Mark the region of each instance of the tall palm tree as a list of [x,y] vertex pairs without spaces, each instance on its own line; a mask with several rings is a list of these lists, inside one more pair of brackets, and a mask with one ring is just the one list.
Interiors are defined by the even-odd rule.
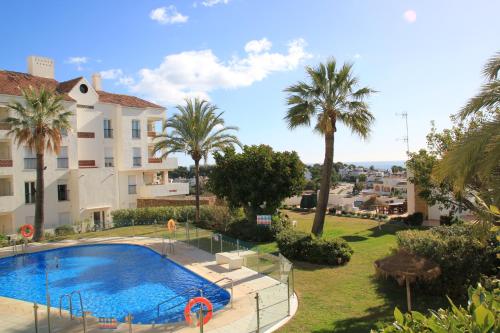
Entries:
[[312,228],[312,233],[318,236],[322,234],[329,194],[334,152],[334,140],[338,122],[351,129],[353,133],[358,135],[362,138],[367,138],[370,132],[370,127],[374,120],[374,116],[370,113],[368,105],[364,100],[375,91],[367,87],[357,89],[358,78],[352,75],[352,64],[344,63],[340,68],[332,57],[326,63],[321,63],[316,68],[306,67],[310,82],[300,82],[285,89],[288,94],[287,101],[289,108],[285,117],[290,130],[300,126],[310,126],[314,116],[316,120],[314,130],[324,136],[325,146],[325,152],[318,203]]
[[[221,150],[228,146],[236,145],[241,146],[241,144],[235,135],[227,132],[233,130],[238,130],[238,128],[233,126],[225,126],[225,120],[222,118],[223,112],[217,112],[218,108],[207,101],[197,98],[193,100],[191,99],[185,99],[185,105],[179,105],[176,107],[179,112],[175,114],[163,124],[163,132],[156,137],[157,142],[155,143],[154,152],[161,152],[163,158],[169,154],[179,152],[185,153],[191,156],[195,164],[196,198],[196,208],[195,221],[198,223],[200,219],[199,196],[200,192],[199,175],[199,163],[202,158],[206,160],[209,154],[215,151]],[[166,131],[172,129],[170,133]]]
[[5,120],[10,124],[11,128],[7,135],[12,135],[18,147],[25,146],[36,154],[36,169],[35,222],[33,239],[38,242],[44,238],[44,157],[46,152],[58,154],[60,150],[62,138],[61,135],[61,130],[66,130],[71,128],[69,120],[72,113],[65,110],[62,104],[62,96],[54,92],[43,87],[37,89],[30,87],[22,90],[23,102],[16,101],[9,103],[8,108],[14,111],[14,116]]

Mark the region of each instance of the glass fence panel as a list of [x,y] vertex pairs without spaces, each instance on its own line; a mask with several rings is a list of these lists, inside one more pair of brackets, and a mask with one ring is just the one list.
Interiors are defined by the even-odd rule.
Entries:
[[288,293],[288,288],[286,284],[280,283],[273,286],[263,289],[258,292],[259,298],[259,326],[261,330],[281,320],[287,316],[289,312]]

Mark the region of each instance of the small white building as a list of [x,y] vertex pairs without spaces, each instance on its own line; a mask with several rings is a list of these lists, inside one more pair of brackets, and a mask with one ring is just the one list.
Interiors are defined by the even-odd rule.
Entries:
[[161,159],[152,154],[153,138],[160,124],[166,117],[166,111],[163,107],[136,97],[102,91],[100,74],[93,75],[91,85],[83,76],[64,82],[54,80],[54,63],[51,59],[39,57],[28,57],[28,73],[0,70],[0,234],[12,233],[25,223],[34,224],[35,178],[36,157],[26,147],[18,147],[11,136],[7,135],[9,127],[5,119],[14,114],[5,106],[13,100],[23,102],[20,89],[31,86],[37,88],[44,87],[62,94],[64,107],[74,113],[71,117],[72,130],[64,134],[61,151],[58,156],[45,154],[45,228],[51,228],[84,220],[105,226],[111,222],[111,211],[120,208],[136,207],[138,199],[169,196],[189,193],[188,183],[169,183],[167,171],[177,168],[177,158]]

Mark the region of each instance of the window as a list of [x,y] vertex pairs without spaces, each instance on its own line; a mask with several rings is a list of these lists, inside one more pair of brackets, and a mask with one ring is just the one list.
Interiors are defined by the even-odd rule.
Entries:
[[68,167],[68,147],[66,146],[62,146],[60,149],[59,156],[58,154],[57,161],[57,168],[62,169],[67,169]]
[[85,84],[81,84],[79,87],[80,92],[84,94],[86,94],[88,91],[88,86]]
[[31,204],[35,203],[36,197],[35,182],[25,182],[25,203],[27,204]]
[[133,165],[134,167],[138,167],[142,165],[141,158],[141,148],[139,147],[134,147],[133,150]]
[[113,132],[111,124],[111,120],[109,119],[105,119],[103,120],[104,134],[104,138],[112,138],[113,136]]
[[105,147],[105,153],[104,151],[105,157],[105,167],[114,167],[114,160],[112,147]]
[[136,176],[134,175],[129,175],[128,178],[128,193],[131,194],[135,194],[137,193]]
[[36,157],[33,153],[30,148],[26,147],[23,149],[25,150],[24,155],[25,156],[24,161],[24,169],[36,169]]
[[140,131],[140,121],[138,120],[132,120],[132,138],[134,138],[139,139],[141,134]]
[[58,201],[69,201],[69,192],[67,188],[67,184],[59,184],[57,185]]

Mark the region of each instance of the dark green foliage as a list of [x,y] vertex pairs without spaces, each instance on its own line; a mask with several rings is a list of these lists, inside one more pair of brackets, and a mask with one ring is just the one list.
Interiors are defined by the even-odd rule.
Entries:
[[408,215],[405,219],[405,221],[408,225],[413,226],[421,226],[423,222],[423,214],[420,212],[415,212],[415,213]]
[[285,257],[317,264],[336,265],[341,265],[346,263],[350,260],[353,250],[345,240],[338,238],[330,239],[322,238],[318,238],[312,235],[290,229],[285,229],[277,235],[277,243],[280,251]]
[[308,194],[303,194],[301,200],[300,204],[300,208],[306,208],[308,209],[315,208],[317,204],[317,196],[316,192]]
[[429,282],[420,282],[416,285],[423,292],[438,295],[447,295],[455,297],[465,294],[467,286],[478,282],[481,274],[489,274],[494,270],[498,248],[498,241],[493,233],[489,242],[480,241],[477,235],[477,226],[465,224],[464,225],[442,226],[426,230],[413,230],[401,231],[397,233],[397,241],[399,246],[412,253],[430,259],[440,265],[442,273],[436,280]]
[[304,183],[304,175],[305,167],[295,152],[275,152],[271,147],[264,145],[244,146],[242,153],[236,153],[233,147],[213,154],[216,164],[211,173],[209,180],[209,189],[220,198],[225,198],[231,207],[243,207],[248,220],[255,223],[257,214],[274,214],[284,199],[297,194],[302,190]]
[[[157,223],[160,224],[165,224],[169,219],[173,219],[179,222],[194,221],[195,211],[195,206],[185,206],[179,207],[166,206],[162,207],[145,208],[127,209],[120,209],[112,212],[114,227],[131,226],[134,219],[134,225],[145,225]],[[237,210],[231,210],[227,207],[223,206],[200,206],[200,218],[199,227],[215,230],[222,232],[226,231],[229,225],[236,219],[241,218],[241,213]]]
[[72,225],[63,225],[56,227],[54,230],[55,235],[58,236],[63,236],[75,234],[75,233],[74,229]]
[[284,217],[280,214],[272,215],[272,226],[258,225],[254,222],[251,222],[245,219],[240,219],[240,220],[230,224],[226,232],[231,237],[250,242],[269,242],[275,240],[277,234],[285,229],[290,228],[290,223],[288,218]]

